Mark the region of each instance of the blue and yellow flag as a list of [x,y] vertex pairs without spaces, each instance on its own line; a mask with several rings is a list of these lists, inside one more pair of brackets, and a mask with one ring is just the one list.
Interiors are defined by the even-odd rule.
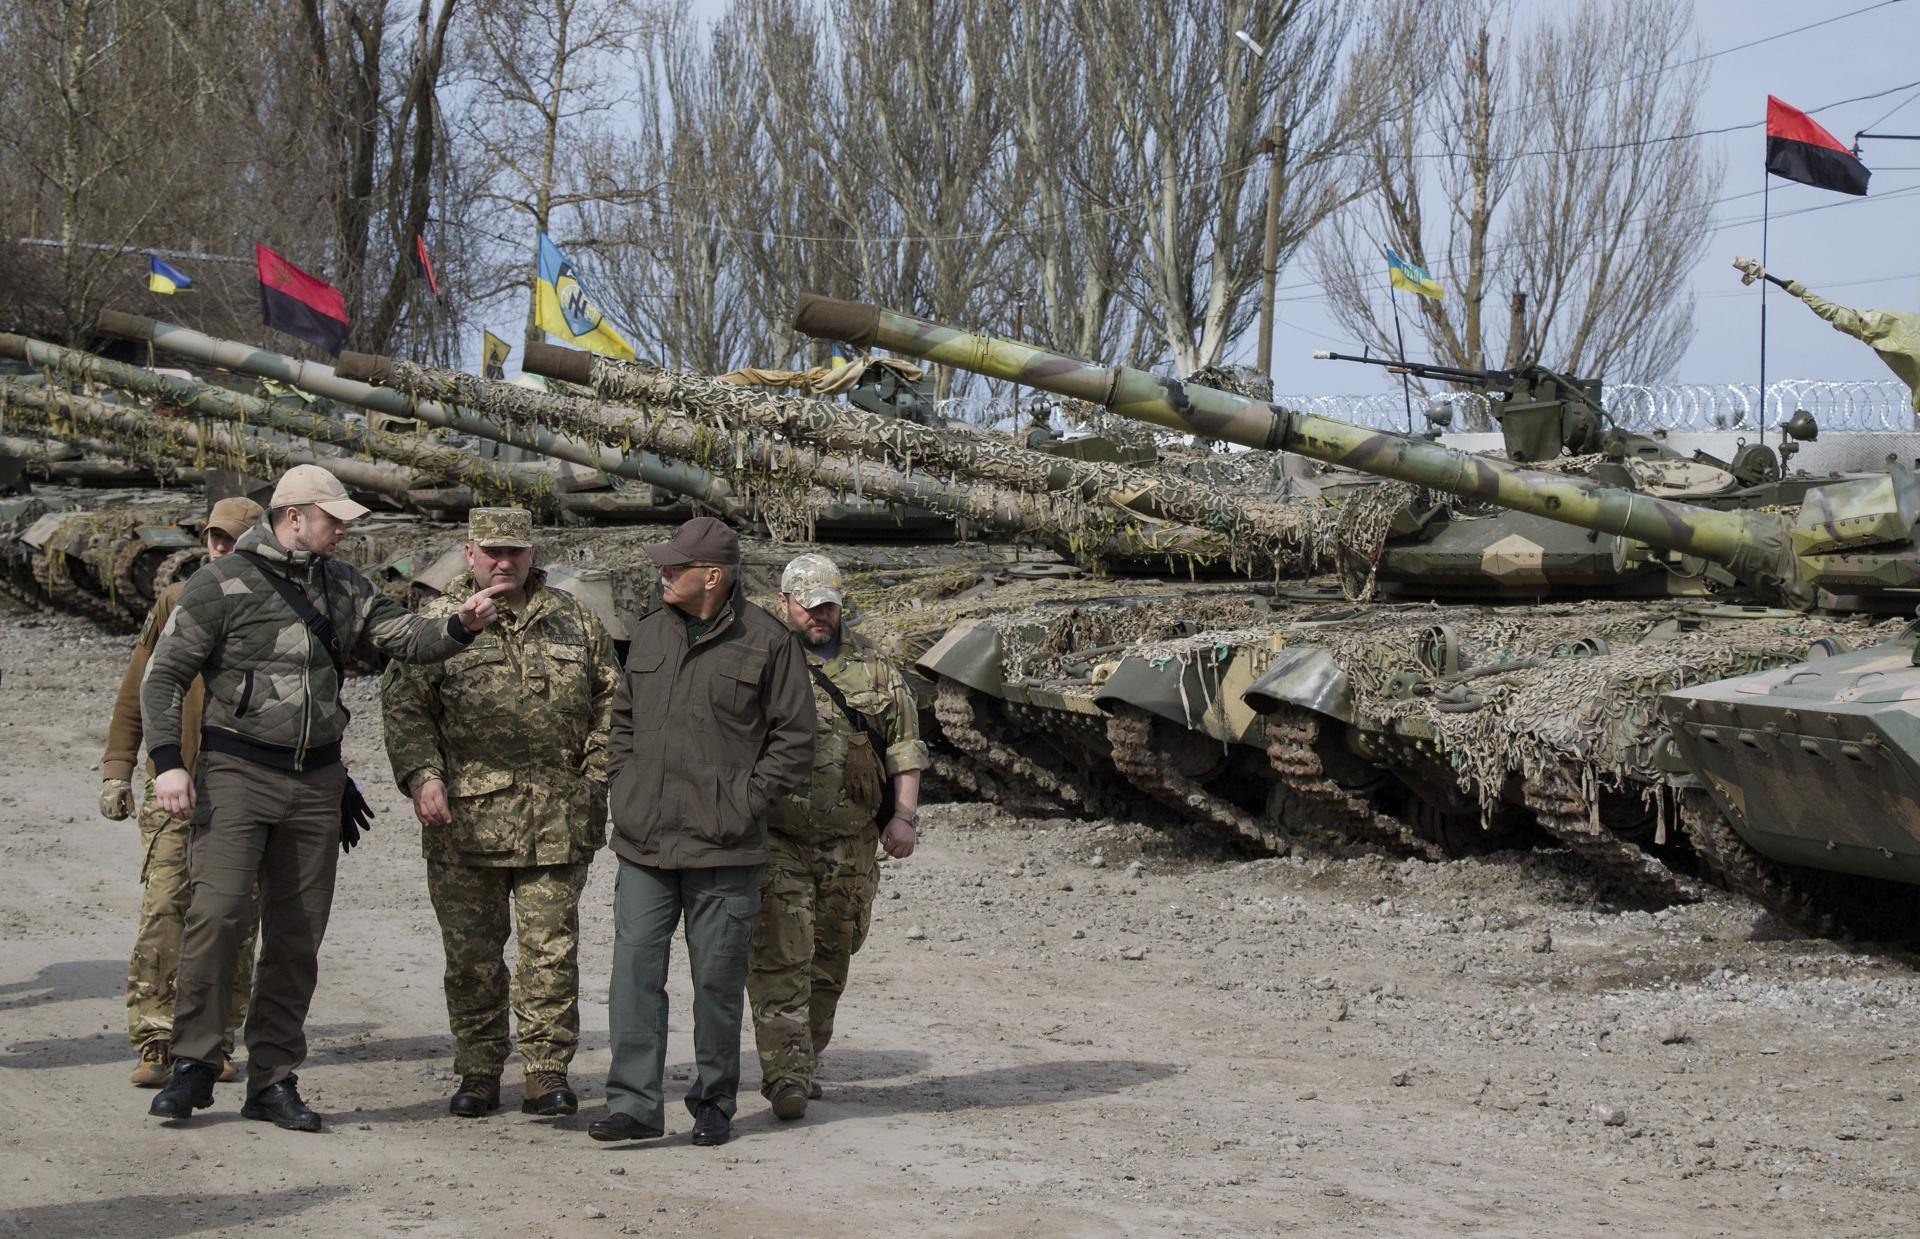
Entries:
[[597,353],[625,360],[634,360],[636,351],[606,321],[584,290],[571,263],[558,249],[545,232],[539,232],[537,251],[536,326],[560,339]]
[[149,255],[149,291],[156,293],[169,295],[179,292],[192,290],[193,280],[157,256]]
[[1390,283],[1393,288],[1436,299],[1444,297],[1444,288],[1426,270],[1403,259],[1390,249],[1384,250],[1390,267]]

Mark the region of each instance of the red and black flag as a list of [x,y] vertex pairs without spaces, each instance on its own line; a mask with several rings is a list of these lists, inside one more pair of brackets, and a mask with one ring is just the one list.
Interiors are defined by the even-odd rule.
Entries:
[[425,279],[432,295],[439,301],[444,299],[422,237],[416,233],[416,242],[414,263],[417,276]]
[[1767,140],[1766,171],[1789,180],[1852,195],[1866,195],[1870,172],[1838,139],[1804,113],[1769,95],[1766,126]]
[[264,325],[298,337],[334,356],[339,355],[349,328],[349,317],[340,290],[305,272],[268,247],[255,244]]

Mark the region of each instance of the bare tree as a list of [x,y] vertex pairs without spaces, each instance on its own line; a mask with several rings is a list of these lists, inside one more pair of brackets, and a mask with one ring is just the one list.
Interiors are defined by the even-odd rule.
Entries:
[[[1367,154],[1373,191],[1315,237],[1312,264],[1340,324],[1371,346],[1397,350],[1382,250],[1390,247],[1432,272],[1448,291],[1444,299],[1402,298],[1415,338],[1441,362],[1468,367],[1511,367],[1546,360],[1557,368],[1589,376],[1624,369],[1637,380],[1657,379],[1674,365],[1692,334],[1692,305],[1683,278],[1704,244],[1716,166],[1689,133],[1704,80],[1678,67],[1695,52],[1690,8],[1640,0],[1587,0],[1576,8],[1541,11],[1531,26],[1515,32],[1511,0],[1455,0],[1430,29],[1435,42],[1420,57],[1437,71],[1424,87],[1405,86],[1408,108],[1379,130]],[[1397,10],[1434,17],[1433,4],[1399,0]],[[1489,308],[1487,300],[1504,290],[1507,304]]]
[[590,184],[592,169],[610,145],[611,121],[636,98],[629,53],[648,25],[649,13],[637,0],[477,0],[468,32],[463,133],[471,160],[492,174],[479,198],[500,245],[491,295],[527,289],[526,338],[529,343],[545,338],[534,322],[533,232],[554,230],[557,215],[595,202],[644,199],[646,186]]
[[[1256,151],[1261,137],[1272,135],[1284,149],[1284,174],[1279,187],[1280,267],[1319,221],[1359,192],[1342,156],[1356,136],[1375,123],[1386,98],[1384,83],[1402,67],[1366,58],[1342,59],[1342,47],[1359,34],[1363,10],[1335,0],[1225,0],[1148,0],[1121,23],[1101,0],[1069,0],[1075,50],[1086,57],[1091,131],[1110,125],[1141,177],[1143,192],[1138,202],[1090,202],[1092,209],[1137,212],[1143,251],[1124,288],[1126,298],[1164,343],[1165,351],[1183,373],[1219,362],[1228,343],[1247,330],[1256,308],[1249,293],[1259,282],[1263,233]],[[1265,50],[1255,57],[1234,39],[1241,29]]]

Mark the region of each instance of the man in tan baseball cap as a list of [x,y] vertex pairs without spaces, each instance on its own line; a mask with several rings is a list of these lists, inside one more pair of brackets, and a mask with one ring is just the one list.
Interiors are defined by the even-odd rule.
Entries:
[[[129,1035],[140,1056],[129,1078],[136,1086],[158,1088],[166,1082],[171,1066],[174,995],[184,913],[189,902],[186,863],[190,822],[167,814],[156,801],[153,763],[147,762],[145,771],[146,793],[138,814],[143,858],[141,877],[144,890],[126,990]],[[185,587],[185,577],[163,584],[143,625],[118,690],[101,765],[100,814],[121,822],[134,814],[132,780],[143,737],[139,689],[149,658]],[[204,534],[209,563],[223,558],[264,512],[258,504],[241,496],[217,501],[208,516]],[[232,974],[231,1009],[222,1029],[221,1080],[235,1079],[232,1055],[235,1031],[244,1020],[252,975],[252,919],[245,947]],[[204,685],[196,678],[183,699],[182,763],[191,771],[197,758]]]

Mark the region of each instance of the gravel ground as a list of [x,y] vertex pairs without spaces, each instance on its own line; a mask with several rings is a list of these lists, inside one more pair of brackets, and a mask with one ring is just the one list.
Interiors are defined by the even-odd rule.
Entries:
[[[827,1094],[799,1124],[777,1124],[758,1096],[751,1058],[735,1143],[696,1150],[676,1108],[666,1140],[605,1148],[583,1134],[602,1107],[613,859],[602,854],[584,901],[582,1115],[554,1122],[519,1116],[517,1067],[509,1067],[506,1110],[481,1122],[446,1117],[451,1055],[439,985],[440,949],[410,815],[383,773],[374,685],[356,681],[350,762],[376,792],[377,830],[343,865],[301,1087],[331,1123],[315,1137],[239,1120],[237,1085],[184,1130],[160,1128],[129,1084],[122,987],[138,897],[135,826],[95,816],[96,763],[126,640],[0,603],[0,862],[14,878],[0,888],[0,1235],[191,1234],[858,1235],[1582,1234],[1879,1236],[1912,1232],[1920,1102],[1913,1051],[1920,987],[1911,959],[1794,937],[1732,897],[1654,913],[1616,908],[1572,862],[1544,853],[1439,864],[1378,860],[1260,860],[1128,824],[1022,819],[979,805],[933,806],[921,852],[885,869],[881,901],[822,1071]],[[684,964],[676,966],[669,1075],[684,1082],[691,1063]]]

